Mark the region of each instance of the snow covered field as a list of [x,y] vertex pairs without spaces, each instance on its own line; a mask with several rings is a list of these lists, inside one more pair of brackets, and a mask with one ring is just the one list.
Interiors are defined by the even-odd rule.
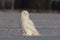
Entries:
[[22,36],[22,34],[20,22],[20,13],[18,12],[13,12],[10,11],[6,12],[0,12],[0,40],[60,40],[60,14],[44,14],[34,13],[30,13],[30,17],[34,23],[39,32],[41,32],[42,36],[28,37]]

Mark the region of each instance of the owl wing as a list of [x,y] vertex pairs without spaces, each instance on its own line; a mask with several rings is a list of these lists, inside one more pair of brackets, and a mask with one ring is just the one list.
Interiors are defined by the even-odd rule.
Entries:
[[30,26],[29,29],[34,33],[39,33],[35,26],[34,27],[34,22],[33,24],[32,20],[29,19],[28,22]]
[[36,31],[36,27],[35,27],[33,22],[30,18],[29,20],[27,20],[29,26],[31,26],[29,27],[33,29],[33,27]]
[[30,19],[29,18],[28,23],[32,26],[34,26],[34,24],[32,20]]

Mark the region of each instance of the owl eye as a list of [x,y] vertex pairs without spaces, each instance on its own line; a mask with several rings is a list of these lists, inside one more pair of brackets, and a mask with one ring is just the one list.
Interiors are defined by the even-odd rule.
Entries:
[[25,11],[24,14],[26,14]]

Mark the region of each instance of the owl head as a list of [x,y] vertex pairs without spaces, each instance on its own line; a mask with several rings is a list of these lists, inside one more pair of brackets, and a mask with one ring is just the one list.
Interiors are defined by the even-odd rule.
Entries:
[[25,10],[24,9],[21,13],[21,17],[29,17],[29,12]]

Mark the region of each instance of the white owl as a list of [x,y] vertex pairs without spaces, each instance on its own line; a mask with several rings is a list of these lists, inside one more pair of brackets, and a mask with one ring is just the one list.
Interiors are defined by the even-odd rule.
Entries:
[[37,30],[34,25],[34,24],[30,18],[29,17],[29,12],[25,10],[21,12],[21,24],[23,31],[23,35],[28,36],[40,36],[41,35]]

